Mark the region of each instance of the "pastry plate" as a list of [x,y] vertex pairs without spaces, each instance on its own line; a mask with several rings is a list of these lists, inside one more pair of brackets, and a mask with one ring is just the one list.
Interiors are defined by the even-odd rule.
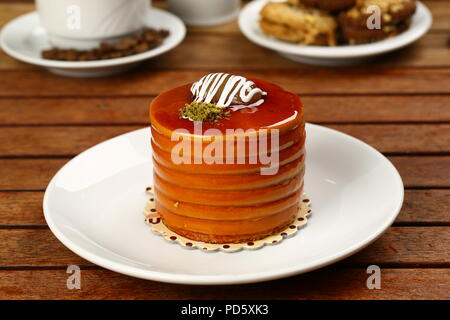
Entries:
[[340,132],[320,126],[307,124],[307,147],[305,190],[312,202],[313,213],[308,220],[308,224],[293,237],[277,245],[264,247],[258,250],[231,253],[223,252],[206,252],[184,249],[178,245],[166,242],[154,234],[144,220],[142,210],[148,196],[145,188],[153,183],[150,142],[150,128],[145,128],[122,135],[99,144],[85,151],[70,161],[53,177],[46,190],[43,205],[45,218],[54,235],[68,248],[85,259],[102,267],[121,273],[140,278],[173,283],[194,284],[233,284],[257,282],[291,276],[323,267],[342,259],[362,249],[381,235],[392,223],[400,210],[403,199],[403,185],[400,175],[394,167],[382,154],[363,142]]
[[128,70],[136,66],[143,61],[157,56],[169,51],[178,45],[184,39],[186,32],[185,26],[179,18],[172,14],[160,9],[153,8],[148,11],[145,21],[145,25],[152,28],[169,30],[170,34],[160,46],[148,51],[142,53],[124,57],[112,59],[91,61],[59,61],[46,59],[42,58],[40,54],[42,50],[50,48],[48,37],[45,29],[41,26],[37,12],[32,12],[21,16],[13,20],[4,26],[0,34],[0,44],[3,50],[12,57],[24,62],[44,67],[57,74],[74,77],[94,77],[107,76],[120,73]]
[[428,31],[432,23],[432,16],[428,8],[418,1],[416,12],[412,18],[411,25],[409,29],[394,37],[384,40],[368,44],[350,45],[342,45],[333,47],[321,46],[313,46],[299,45],[279,40],[273,37],[267,36],[261,30],[258,22],[260,18],[259,11],[269,0],[259,0],[250,2],[241,11],[239,18],[239,26],[244,35],[251,41],[260,46],[276,51],[281,55],[291,60],[298,62],[315,65],[334,66],[355,64],[365,62],[378,55],[386,53],[407,46],[421,37]]

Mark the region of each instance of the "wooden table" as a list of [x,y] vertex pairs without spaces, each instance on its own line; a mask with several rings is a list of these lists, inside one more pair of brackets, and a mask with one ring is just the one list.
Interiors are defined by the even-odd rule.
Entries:
[[[172,52],[148,62],[134,72],[110,78],[90,79],[61,78],[36,67],[19,62],[0,51],[0,299],[174,299],[254,298],[269,299],[450,299],[450,51],[449,47],[450,15],[450,1],[429,0],[424,2],[433,11],[434,23],[431,31],[418,42],[405,49],[385,56],[371,64],[352,68],[322,68],[305,66],[285,60],[275,53],[252,44],[241,35],[235,23],[209,28],[190,28],[186,40]],[[399,170],[406,186],[405,204],[393,226],[377,241],[365,250],[335,265],[306,274],[281,280],[257,284],[219,287],[174,285],[136,279],[105,270],[79,257],[63,246],[52,234],[44,221],[41,204],[44,191],[50,179],[63,164],[83,150],[108,138],[148,125],[147,114],[149,102],[161,91],[192,81],[211,71],[223,71],[265,78],[301,95],[305,104],[307,120],[343,131],[367,142],[385,154]],[[20,14],[33,10],[33,4],[19,1],[1,1],[0,6],[0,26]],[[82,270],[82,290],[67,290],[66,285],[66,267],[71,264],[79,265]],[[369,290],[366,286],[366,267],[372,264],[380,265],[382,274],[382,290]]]

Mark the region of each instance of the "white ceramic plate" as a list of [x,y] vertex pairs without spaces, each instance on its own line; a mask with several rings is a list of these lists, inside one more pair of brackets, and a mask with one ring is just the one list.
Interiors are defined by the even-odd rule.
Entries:
[[198,250],[188,250],[167,242],[160,237],[153,234],[144,222],[142,210],[147,198],[145,187],[152,184],[151,152],[149,145],[150,134],[148,128],[132,132],[104,142],[84,152],[65,165],[50,182],[44,197],[44,212],[47,223],[58,239],[70,249],[82,257],[105,268],[136,277],[167,282],[193,284],[227,284],[263,281],[298,274],[322,267],[346,257],[369,244],[391,225],[400,210],[403,199],[403,184],[398,172],[386,158],[370,146],[352,137],[324,127],[308,124],[306,191],[312,200],[313,212],[307,226],[294,237],[287,239],[278,245],[254,251],[206,253]]
[[50,228],[57,238],[72,251],[91,262],[111,270],[136,277],[166,282],[190,284],[230,284],[256,282],[284,277],[302,273],[322,267],[347,257],[371,243],[387,229],[397,216],[403,202],[403,184],[398,172],[386,158],[370,146],[352,137],[328,128],[307,124],[306,194],[311,198],[313,211],[306,227],[302,229],[293,237],[285,240],[278,245],[266,247],[259,250],[230,253],[218,252],[208,253],[197,250],[189,250],[167,242],[161,237],[153,234],[144,222],[143,208],[148,196],[144,189],[152,183],[152,169],[149,128],[133,131],[102,143],[82,153],[66,164],[54,177],[47,188],[43,203],[45,218]]
[[79,77],[92,77],[105,76],[119,73],[127,70],[146,60],[162,54],[176,47],[184,38],[186,33],[186,29],[182,21],[174,15],[159,9],[153,8],[148,11],[145,23],[147,27],[170,30],[170,34],[159,47],[142,53],[130,56],[113,59],[81,62],[63,61],[59,61],[43,59],[40,54],[42,50],[47,49],[51,47],[45,30],[40,24],[38,14],[34,12],[18,17],[7,24],[2,30],[0,36],[0,43],[3,50],[11,56],[19,60],[32,64],[48,68],[51,71],[61,75]]
[[244,35],[251,41],[258,45],[274,50],[286,58],[299,62],[317,65],[344,65],[358,63],[362,62],[372,57],[398,49],[410,44],[424,35],[430,29],[432,22],[432,15],[426,6],[417,1],[417,9],[415,15],[413,16],[410,28],[404,32],[394,37],[384,40],[368,44],[352,45],[345,45],[332,47],[322,46],[311,46],[299,45],[286,42],[264,35],[258,24],[260,17],[259,13],[262,7],[269,1],[267,0],[252,1],[242,9],[239,18],[239,26]]

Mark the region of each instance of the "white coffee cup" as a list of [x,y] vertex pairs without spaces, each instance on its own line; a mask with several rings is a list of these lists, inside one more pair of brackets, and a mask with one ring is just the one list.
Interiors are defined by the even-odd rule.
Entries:
[[236,18],[239,12],[241,0],[168,0],[169,4],[169,9],[183,20],[187,25],[204,26],[222,24],[230,21]]
[[121,37],[135,33],[144,26],[144,19],[150,5],[149,0],[36,0],[36,4],[42,26],[46,29],[52,46],[59,48],[90,49],[97,46],[104,41],[113,41]]

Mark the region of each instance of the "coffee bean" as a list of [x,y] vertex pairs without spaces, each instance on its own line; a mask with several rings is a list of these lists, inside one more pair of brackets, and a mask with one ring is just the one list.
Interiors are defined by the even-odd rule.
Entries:
[[118,58],[132,55],[144,52],[159,46],[170,33],[166,30],[144,29],[141,33],[131,37],[127,37],[114,44],[105,43],[101,43],[99,47],[94,49],[81,51],[72,49],[62,49],[54,48],[42,51],[41,55],[44,59],[70,61],[88,61],[110,59]]

